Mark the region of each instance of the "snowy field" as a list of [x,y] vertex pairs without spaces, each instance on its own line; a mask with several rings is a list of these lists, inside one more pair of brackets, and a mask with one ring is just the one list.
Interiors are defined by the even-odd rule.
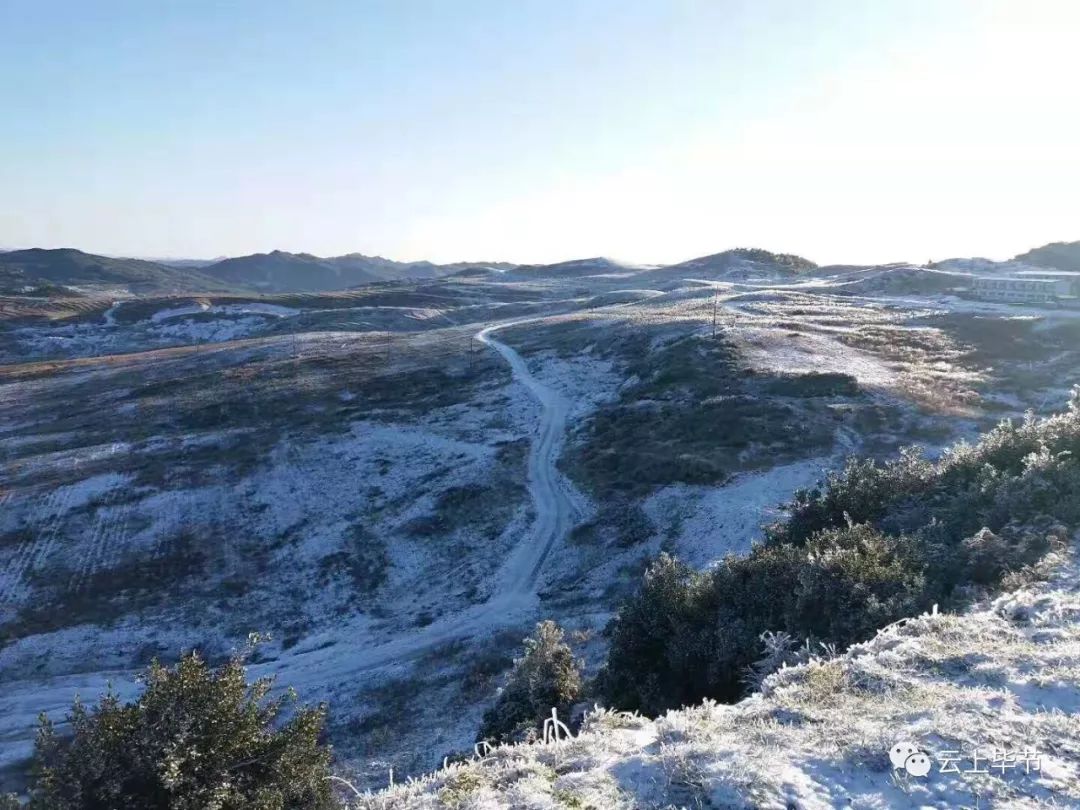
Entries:
[[262,334],[279,319],[294,317],[300,312],[294,308],[258,303],[215,305],[205,303],[163,308],[151,314],[149,318],[130,324],[117,323],[114,311],[123,304],[115,305],[103,313],[101,320],[51,326],[26,326],[13,329],[10,334],[11,346],[8,350],[9,357],[0,357],[0,361],[89,357],[173,346],[223,342]]
[[781,670],[767,679],[761,691],[734,705],[707,703],[652,719],[601,710],[587,717],[579,735],[558,741],[502,747],[383,792],[352,799],[355,810],[454,808],[537,810],[560,807],[635,808],[701,807],[830,809],[835,808],[1051,808],[1080,806],[1080,575],[1074,550],[1045,563],[1046,580],[956,615],[923,615],[900,622],[840,655],[822,655],[805,664]]
[[[446,300],[320,310],[318,325],[340,324],[337,330],[283,335],[316,317],[304,304],[161,305],[134,318],[119,317],[127,303],[92,321],[16,327],[2,334],[21,360],[56,360],[5,366],[0,388],[0,763],[12,767],[27,754],[38,710],[60,718],[76,692],[92,700],[110,680],[129,693],[136,668],[196,646],[217,659],[242,646],[250,631],[270,632],[255,665],[310,700],[331,700],[330,730],[340,761],[354,769],[361,784],[382,785],[388,766],[403,775],[431,770],[448,753],[466,748],[532,622],[551,617],[587,635],[590,660],[602,651],[601,626],[635,582],[646,560],[664,548],[701,567],[748,548],[791,496],[854,451],[887,455],[909,442],[933,449],[1006,416],[1057,408],[1080,370],[1075,312],[978,303],[944,294],[853,294],[848,280],[694,282],[647,268],[582,279],[512,279],[485,287],[461,281],[456,308]],[[731,463],[732,476],[703,484],[674,479],[606,502],[561,461],[587,441],[590,421],[616,407],[649,408],[669,391],[650,387],[651,362],[682,341],[711,342],[714,314],[718,336],[736,372],[763,391],[811,372],[853,379],[854,393],[802,396],[762,394],[762,411],[779,403],[813,417],[822,442],[775,453],[764,439]],[[626,738],[612,736],[613,756],[635,757],[664,738],[661,725],[635,721]],[[681,393],[680,408],[723,407],[724,396]],[[603,522],[640,513],[629,541]],[[375,316],[412,328],[387,338]],[[657,752],[643,772],[652,780],[667,761]]]

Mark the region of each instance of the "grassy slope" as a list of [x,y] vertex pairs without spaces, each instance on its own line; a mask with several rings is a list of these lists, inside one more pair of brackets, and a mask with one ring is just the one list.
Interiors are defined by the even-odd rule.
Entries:
[[[449,767],[419,781],[355,800],[352,808],[459,808],[834,807],[976,807],[1030,807],[1075,806],[1080,800],[1080,689],[1080,568],[1073,553],[1049,557],[1042,569],[1049,578],[957,615],[923,615],[887,628],[872,640],[834,657],[825,656],[768,677],[762,691],[735,705],[706,704],[672,712],[653,721],[632,715],[602,712],[590,716],[576,740],[498,748],[487,758]],[[995,749],[1037,752],[1042,770],[1025,773],[1024,767],[972,774],[971,751],[990,757]],[[931,755],[934,770],[922,780],[892,769],[887,752],[899,740],[909,740]],[[940,773],[948,751],[960,751],[959,773]]]
[[31,249],[0,254],[0,291],[18,292],[25,286],[39,287],[48,295],[56,285],[124,287],[133,292],[216,291],[223,292],[234,288],[229,284],[210,277],[198,270],[190,268],[179,269],[144,260],[99,256],[72,249]]
[[1062,242],[1048,244],[1019,255],[1015,257],[1017,261],[1063,270],[1080,271],[1080,242],[1066,243]]

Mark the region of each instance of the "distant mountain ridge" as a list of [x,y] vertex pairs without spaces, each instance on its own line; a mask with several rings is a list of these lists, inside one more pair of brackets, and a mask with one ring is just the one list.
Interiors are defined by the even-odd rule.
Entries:
[[611,272],[628,271],[636,268],[605,257],[593,257],[591,258],[575,259],[546,264],[536,264],[522,265],[515,268],[515,272],[525,275],[531,275],[549,277],[584,276]]
[[341,289],[370,283],[410,278],[435,278],[470,269],[504,270],[515,266],[507,263],[464,262],[441,265],[426,261],[402,262],[356,253],[335,257],[320,257],[304,253],[297,254],[276,250],[272,252],[226,259],[202,268],[203,272],[226,283],[253,288],[263,291],[284,292],[296,291],[315,292]]
[[759,248],[735,248],[673,264],[663,265],[638,265],[625,263],[604,257],[569,260],[550,264],[522,265],[515,268],[515,272],[524,275],[549,277],[594,276],[615,273],[639,272],[651,276],[680,276],[686,273],[725,274],[731,271],[757,270],[785,274],[801,273],[817,268],[817,264],[800,256],[789,254],[778,254]]
[[227,292],[323,292],[377,282],[411,278],[434,278],[473,269],[499,271],[513,268],[512,264],[497,262],[463,262],[440,265],[425,261],[401,262],[356,253],[327,258],[281,251],[208,261],[192,260],[151,260],[100,256],[71,248],[48,249],[32,248],[0,253],[0,294],[60,294],[67,288],[76,293],[80,288],[119,289],[135,294],[186,292],[222,293]]
[[54,294],[62,288],[81,287],[124,289],[133,293],[184,292],[188,291],[225,292],[230,290],[229,285],[196,269],[172,267],[146,260],[100,256],[69,248],[52,249],[33,248],[0,253],[0,293],[13,294],[29,293]]
[[[668,265],[647,266],[624,263],[603,257],[576,259],[546,264],[521,265],[507,262],[463,262],[439,264],[428,261],[404,262],[357,253],[331,257],[281,251],[209,260],[187,259],[141,259],[99,256],[70,248],[51,249],[35,248],[0,252],[0,294],[76,294],[84,288],[100,290],[121,289],[133,293],[246,293],[323,292],[402,279],[430,279],[463,274],[513,273],[519,277],[564,277],[638,273],[657,280],[688,274],[699,274],[732,277],[749,274],[795,275],[813,271],[819,266],[804,257],[756,248],[737,248]],[[1056,242],[1019,254],[1013,261],[1036,266],[1080,272],[1080,242]]]

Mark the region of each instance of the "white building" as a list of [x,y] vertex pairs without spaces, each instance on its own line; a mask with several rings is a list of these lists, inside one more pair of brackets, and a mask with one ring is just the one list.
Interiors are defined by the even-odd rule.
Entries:
[[1052,271],[1024,271],[1012,276],[980,276],[975,279],[973,290],[977,296],[985,299],[1029,303],[1054,303],[1075,298],[1080,289],[1080,275],[1069,273],[1056,273]]

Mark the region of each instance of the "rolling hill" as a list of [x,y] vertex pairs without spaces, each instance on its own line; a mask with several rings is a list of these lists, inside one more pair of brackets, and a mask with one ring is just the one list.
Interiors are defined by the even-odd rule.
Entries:
[[1070,243],[1062,242],[1050,243],[1026,252],[1015,257],[1015,260],[1033,265],[1067,271],[1073,271],[1080,272],[1080,241]]
[[738,248],[688,260],[671,267],[686,270],[711,272],[724,271],[736,268],[768,270],[796,274],[814,269],[818,266],[813,262],[800,256],[792,254],[779,254],[759,248]]
[[206,292],[225,292],[232,289],[227,283],[208,276],[195,269],[170,267],[155,262],[137,259],[105,257],[70,248],[52,249],[33,248],[0,253],[0,292],[15,293],[36,292],[53,295],[58,287],[120,288],[132,293],[199,291]]
[[434,278],[469,269],[490,267],[501,269],[513,266],[502,263],[460,263],[441,265],[425,261],[401,262],[356,253],[326,258],[304,253],[292,253],[277,250],[270,252],[226,259],[202,268],[202,272],[228,284],[272,292],[319,292],[347,288],[370,283],[408,278]]

